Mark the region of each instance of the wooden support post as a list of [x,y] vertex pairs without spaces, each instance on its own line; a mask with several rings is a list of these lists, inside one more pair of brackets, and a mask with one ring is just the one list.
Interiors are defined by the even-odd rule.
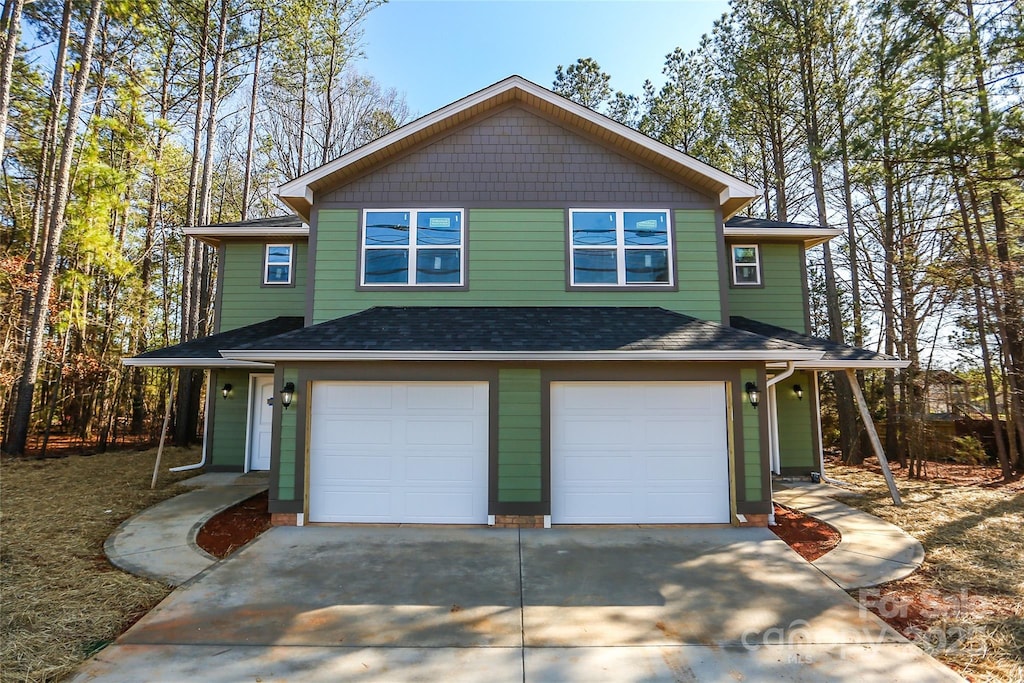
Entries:
[[854,370],[847,368],[845,372],[854,394],[862,418],[875,454],[878,459],[895,506],[902,506],[902,502],[880,440],[869,412],[866,400],[858,381]]

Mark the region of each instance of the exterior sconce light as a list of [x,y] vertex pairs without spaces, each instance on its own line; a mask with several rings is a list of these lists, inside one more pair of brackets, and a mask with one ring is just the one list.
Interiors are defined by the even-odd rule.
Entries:
[[233,388],[231,383],[224,384],[221,392],[224,399],[228,398]]
[[747,397],[752,407],[756,409],[758,407],[760,400],[760,391],[756,384],[752,382],[747,382],[745,386]]
[[284,409],[287,409],[291,404],[293,400],[295,392],[295,386],[293,382],[287,382],[280,391],[282,405]]
[[793,390],[798,399],[802,401],[803,395],[803,388],[798,384],[793,385]]

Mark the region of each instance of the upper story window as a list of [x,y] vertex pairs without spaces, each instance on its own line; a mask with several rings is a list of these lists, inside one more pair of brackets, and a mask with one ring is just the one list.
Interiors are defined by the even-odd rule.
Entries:
[[464,213],[462,209],[392,209],[364,211],[361,284],[375,286],[459,286],[464,284],[464,246],[465,242]]
[[293,244],[267,244],[265,253],[263,283],[267,285],[293,285]]
[[668,210],[571,209],[570,214],[570,280],[572,285],[597,286],[673,285],[674,277],[671,253],[672,240]]
[[730,252],[731,258],[732,284],[736,286],[756,286],[761,285],[761,270],[759,254],[759,249],[757,245],[732,245]]

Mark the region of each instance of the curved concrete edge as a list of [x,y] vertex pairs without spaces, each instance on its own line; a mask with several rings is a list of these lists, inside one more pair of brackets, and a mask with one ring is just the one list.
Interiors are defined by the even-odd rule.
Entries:
[[775,491],[773,497],[777,503],[791,507],[833,526],[842,535],[838,547],[811,563],[842,588],[847,591],[870,587],[905,578],[919,569],[925,558],[924,548],[920,542],[898,527],[867,513],[844,504],[830,497],[830,493],[842,491],[823,484],[797,487]]
[[210,487],[190,491],[152,506],[124,521],[104,542],[104,552],[113,565],[127,572],[174,586],[181,585],[219,560],[197,546],[196,537],[203,524],[220,512],[265,490],[265,485],[232,485]]

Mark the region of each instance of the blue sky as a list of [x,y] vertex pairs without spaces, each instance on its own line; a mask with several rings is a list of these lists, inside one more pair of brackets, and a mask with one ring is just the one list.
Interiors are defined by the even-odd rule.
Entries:
[[729,9],[726,0],[549,1],[539,0],[394,0],[370,13],[364,27],[363,47],[366,59],[359,67],[383,84],[405,93],[412,113],[423,115],[514,73],[550,88],[557,64],[567,66],[581,57],[593,57],[611,77],[612,88],[639,95],[643,81],[648,78],[660,85],[664,57],[676,47],[694,49],[703,33],[710,33],[713,22]]

